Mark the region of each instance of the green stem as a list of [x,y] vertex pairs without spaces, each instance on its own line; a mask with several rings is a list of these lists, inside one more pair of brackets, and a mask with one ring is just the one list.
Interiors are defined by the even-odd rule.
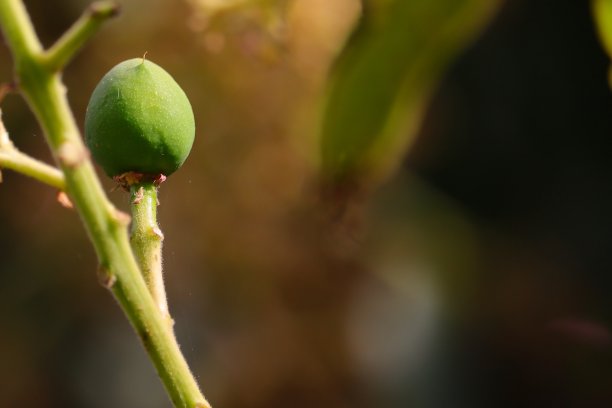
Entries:
[[9,169],[19,173],[23,174],[50,186],[61,190],[65,190],[65,182],[63,174],[60,170],[23,153],[16,149],[0,149],[0,168]]
[[66,182],[66,190],[82,219],[100,261],[102,281],[112,292],[141,339],[163,382],[175,407],[186,408],[209,408],[180,350],[173,332],[166,319],[160,312],[144,281],[130,247],[127,231],[128,217],[120,212],[109,202],[97,177],[67,101],[65,89],[58,72],[52,71],[42,60],[42,50],[24,6],[20,0],[0,0],[0,24],[6,41],[12,51],[17,79],[22,93],[41,125],[55,158],[64,174]]
[[135,184],[130,187],[130,204],[132,216],[132,224],[130,238],[131,246],[145,281],[161,313],[171,322],[168,310],[167,302],[162,270],[162,248],[163,234],[158,225],[156,219],[158,202],[157,197],[157,187],[152,181]]
[[33,178],[60,190],[65,190],[65,182],[63,174],[60,170],[19,151],[13,144],[10,139],[2,121],[0,109],[0,169],[4,168],[12,170]]
[[109,1],[100,1],[90,5],[83,14],[58,41],[47,50],[42,56],[44,64],[52,71],[58,71],[62,69],[83,46],[93,35],[97,33],[103,23],[110,18],[118,14],[119,6],[115,2]]

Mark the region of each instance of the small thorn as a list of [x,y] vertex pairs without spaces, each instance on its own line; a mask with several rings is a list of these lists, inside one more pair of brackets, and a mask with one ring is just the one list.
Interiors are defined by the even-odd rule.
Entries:
[[124,226],[128,226],[130,224],[131,220],[131,216],[124,212],[116,209],[114,209],[115,218],[120,224]]
[[154,226],[156,227],[153,227],[152,232],[163,241],[164,239],[164,235],[160,228],[158,226]]
[[68,195],[63,191],[59,191],[57,195],[57,200],[59,204],[63,207],[67,209],[74,209],[74,206]]
[[97,273],[100,284],[104,287],[108,289],[112,288],[116,282],[116,276],[111,272],[109,268],[103,265],[99,265]]

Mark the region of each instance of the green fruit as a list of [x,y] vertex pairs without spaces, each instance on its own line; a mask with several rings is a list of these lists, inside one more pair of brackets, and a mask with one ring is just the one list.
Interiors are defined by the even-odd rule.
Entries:
[[174,80],[163,68],[143,58],[135,58],[119,63],[106,74],[94,90],[88,105],[85,121],[85,141],[94,158],[107,174],[112,177],[129,172],[143,173],[149,175],[169,175],[178,169],[186,159],[192,147],[195,131],[194,115],[189,101],[184,92]]

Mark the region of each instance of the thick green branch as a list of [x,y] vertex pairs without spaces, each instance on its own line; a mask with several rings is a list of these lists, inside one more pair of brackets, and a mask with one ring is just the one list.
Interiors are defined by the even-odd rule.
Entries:
[[92,3],[84,13],[60,39],[43,54],[42,61],[49,70],[54,71],[58,71],[62,69],[83,46],[92,36],[96,34],[105,21],[117,15],[119,11],[119,7],[117,3],[110,1],[99,1],[101,2]]
[[42,47],[35,32],[28,14],[22,2],[13,0],[2,0],[0,3],[0,15],[7,18],[2,18],[2,29],[12,49],[18,50],[18,52],[13,52],[13,56],[16,60],[16,64],[19,64],[19,60],[25,57],[30,57],[41,52]]
[[21,92],[39,121],[54,155],[65,176],[66,190],[82,219],[100,261],[102,281],[113,293],[140,337],[164,384],[174,405],[181,408],[204,408],[209,407],[188,367],[176,341],[172,328],[159,310],[142,276],[130,247],[127,231],[129,217],[121,213],[109,202],[97,177],[67,101],[65,89],[58,74],[40,60],[40,46],[23,5],[20,0],[0,0],[0,27],[11,50],[16,64],[16,73]]
[[158,201],[157,200],[157,187],[152,181],[135,184],[130,187],[130,204],[132,216],[132,224],[130,238],[131,247],[137,260],[146,283],[161,313],[170,320],[162,271],[162,248],[163,234],[158,225],[156,218]]

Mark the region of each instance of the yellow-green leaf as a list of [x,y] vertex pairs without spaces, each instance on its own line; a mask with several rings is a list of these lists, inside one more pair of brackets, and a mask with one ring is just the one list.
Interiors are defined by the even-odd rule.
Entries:
[[612,0],[593,0],[592,3],[593,12],[595,19],[598,32],[603,45],[608,55],[612,57]]
[[498,4],[497,0],[374,0],[364,2],[364,12],[360,22],[334,67],[327,91],[321,126],[321,168],[324,177],[336,182],[350,178],[368,181],[379,180],[395,167],[406,151],[418,128],[426,103],[445,69],[487,22]]

